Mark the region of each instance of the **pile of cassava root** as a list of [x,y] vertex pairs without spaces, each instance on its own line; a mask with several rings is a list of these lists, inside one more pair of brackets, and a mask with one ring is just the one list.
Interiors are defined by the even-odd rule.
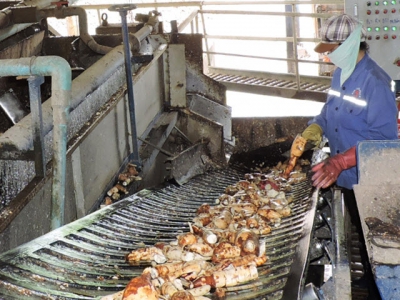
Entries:
[[[236,184],[226,187],[225,192],[216,201],[216,205],[203,204],[198,209],[195,217],[189,225],[190,231],[186,233],[178,235],[176,240],[169,243],[157,243],[151,247],[139,248],[126,255],[127,262],[133,265],[143,262],[148,262],[153,267],[147,267],[140,276],[133,278],[123,291],[102,298],[102,300],[156,300],[160,299],[169,300],[205,300],[207,295],[213,294],[214,298],[224,298],[227,287],[238,285],[258,278],[257,267],[265,264],[268,259],[265,253],[265,245],[260,237],[267,235],[280,224],[282,218],[292,215],[290,205],[292,199],[286,196],[283,186],[276,171],[269,174],[256,173],[246,174],[244,180],[240,180]],[[297,172],[296,179],[300,177]]]

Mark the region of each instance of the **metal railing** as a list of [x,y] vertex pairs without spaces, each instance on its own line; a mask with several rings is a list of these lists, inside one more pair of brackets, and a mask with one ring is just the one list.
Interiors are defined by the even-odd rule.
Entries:
[[[318,74],[311,74],[315,76],[327,77],[322,79],[324,83],[330,82],[330,73],[333,69],[332,64],[326,62],[321,55],[316,59],[305,59],[298,54],[298,45],[304,43],[315,44],[320,40],[318,36],[318,28],[323,20],[344,10],[344,0],[320,0],[300,1],[292,0],[290,1],[191,1],[169,2],[149,2],[136,4],[138,9],[157,10],[161,12],[165,9],[186,9],[186,15],[178,23],[178,32],[201,33],[204,37],[204,47],[203,52],[209,68],[204,72],[209,74],[209,70],[223,69],[214,62],[215,58],[225,56],[251,61],[260,60],[269,62],[286,62],[287,70],[279,73],[286,73],[294,75],[294,81],[298,90],[301,90],[301,82],[303,78],[307,78],[309,74],[301,74],[300,65],[313,64],[313,68],[318,70]],[[283,18],[282,24],[286,24],[286,36],[256,36],[231,34],[227,35],[209,34],[211,27],[206,18],[212,16],[236,16],[240,18],[246,17],[263,18]],[[286,43],[286,56],[266,56],[235,52],[215,51],[211,44],[224,43],[225,41],[250,42],[258,41],[270,43],[273,48],[275,43]],[[305,37],[300,34],[301,18],[312,18],[315,25],[313,29],[314,36]],[[108,9],[110,5],[106,4],[99,5],[80,5],[87,10],[96,10],[99,18],[98,22],[100,26],[102,12]],[[300,8],[307,4],[312,12],[305,12]],[[272,6],[284,7],[284,11],[273,11]],[[274,76],[274,72],[264,71],[266,77]],[[231,24],[222,24],[228,28]],[[256,75],[261,70],[254,70]],[[247,73],[252,72],[248,68]],[[308,69],[307,65],[303,69]],[[236,71],[240,73],[240,68]]]

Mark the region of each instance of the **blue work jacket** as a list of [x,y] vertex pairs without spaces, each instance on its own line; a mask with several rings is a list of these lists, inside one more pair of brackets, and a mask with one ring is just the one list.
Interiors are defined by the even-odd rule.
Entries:
[[[332,80],[331,88],[328,94],[327,100],[320,114],[308,123],[317,123],[323,129],[324,135],[328,138],[331,154],[331,156],[341,153],[354,146],[360,141],[367,140],[393,140],[398,139],[397,118],[397,110],[394,93],[391,89],[391,79],[388,74],[371,59],[367,53],[360,61],[359,61],[350,77],[340,87],[340,79],[341,69],[337,68],[334,73]],[[352,189],[353,185],[358,183],[358,177],[357,166],[341,172],[337,180],[337,185],[348,189]]]

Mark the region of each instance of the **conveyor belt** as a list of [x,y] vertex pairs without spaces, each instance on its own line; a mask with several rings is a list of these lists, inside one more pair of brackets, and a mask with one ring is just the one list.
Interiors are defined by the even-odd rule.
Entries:
[[[195,178],[183,186],[170,185],[153,191],[145,190],[129,197],[12,250],[0,255],[0,298],[9,299],[93,299],[123,289],[129,280],[142,272],[144,265],[132,267],[125,262],[125,255],[131,250],[161,241],[169,241],[175,239],[177,234],[188,231],[188,221],[194,217],[196,209],[203,203],[214,203],[227,186],[243,179],[243,172],[231,168],[215,171]],[[267,294],[269,299],[296,299],[304,270],[316,201],[309,197],[310,186],[304,181],[295,190],[293,194],[295,200],[292,204],[292,215],[282,220],[280,227],[274,229],[272,233],[265,237],[269,259],[266,265],[259,268],[259,280],[239,286],[228,288],[227,300],[238,299],[264,299]]]

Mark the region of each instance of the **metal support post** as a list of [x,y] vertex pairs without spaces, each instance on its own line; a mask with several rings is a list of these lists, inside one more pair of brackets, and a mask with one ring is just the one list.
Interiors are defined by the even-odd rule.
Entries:
[[44,76],[31,76],[28,78],[29,90],[29,94],[31,111],[32,121],[32,129],[34,150],[35,164],[35,172],[37,177],[44,178],[46,172],[44,146],[43,126],[42,113],[42,108],[40,87],[44,82]]
[[137,134],[136,124],[135,109],[134,97],[133,86],[131,55],[129,40],[127,20],[127,12],[131,10],[136,9],[136,5],[132,4],[120,4],[118,5],[114,5],[109,8],[110,11],[118,11],[121,17],[122,32],[125,60],[125,66],[128,98],[129,108],[131,127],[133,163],[140,167],[141,165],[139,154]]
[[342,193],[340,189],[334,189],[333,194],[332,208],[333,212],[333,220],[334,224],[333,229],[333,236],[335,248],[335,256],[333,264],[333,275],[336,299],[346,300],[347,299],[351,300],[351,287],[350,264],[348,257],[347,248],[347,243],[346,238],[344,216],[344,203]]

